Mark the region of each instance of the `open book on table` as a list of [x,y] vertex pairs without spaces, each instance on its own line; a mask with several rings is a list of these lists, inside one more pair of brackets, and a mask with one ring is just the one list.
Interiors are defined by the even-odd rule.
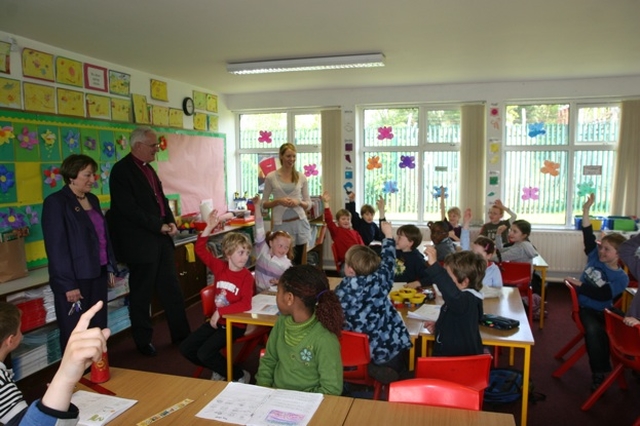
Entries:
[[311,419],[323,400],[323,394],[268,388],[253,385],[230,382],[223,391],[219,394],[200,411],[195,417],[236,424],[262,426],[272,425],[305,426]]
[[128,399],[96,393],[81,390],[77,390],[72,396],[71,402],[79,408],[79,420],[78,425],[87,426],[98,426],[106,424],[137,403],[137,400]]
[[410,318],[416,319],[424,321],[436,321],[440,313],[441,305],[429,304],[423,304],[421,307],[412,312],[408,312],[407,315]]

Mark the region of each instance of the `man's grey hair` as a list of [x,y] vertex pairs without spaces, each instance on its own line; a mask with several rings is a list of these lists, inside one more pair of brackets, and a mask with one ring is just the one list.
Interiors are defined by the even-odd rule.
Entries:
[[139,127],[134,130],[131,134],[130,139],[130,143],[132,149],[136,144],[137,144],[144,141],[148,133],[154,133],[154,130],[149,127],[143,126],[144,127]]

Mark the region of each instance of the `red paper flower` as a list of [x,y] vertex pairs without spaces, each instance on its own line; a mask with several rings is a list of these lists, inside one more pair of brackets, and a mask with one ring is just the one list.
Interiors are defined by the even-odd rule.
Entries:
[[263,143],[270,143],[272,142],[271,135],[272,137],[272,132],[268,131],[259,131],[260,135],[258,139],[258,142]]
[[158,138],[159,146],[160,150],[165,151],[167,148],[167,141],[165,136],[161,136]]
[[390,126],[388,127],[382,127],[378,128],[378,135],[377,139],[380,140],[389,139],[389,140],[393,139],[394,136],[392,132],[392,127]]

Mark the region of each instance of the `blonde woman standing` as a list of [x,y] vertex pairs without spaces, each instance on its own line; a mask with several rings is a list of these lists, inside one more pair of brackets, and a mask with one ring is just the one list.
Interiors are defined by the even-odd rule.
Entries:
[[310,239],[310,226],[305,212],[312,206],[308,189],[308,183],[306,177],[295,169],[295,165],[297,153],[295,146],[290,143],[284,143],[279,150],[279,159],[282,166],[266,176],[263,197],[263,207],[272,210],[273,224],[273,231],[284,231],[291,235],[295,248],[294,264],[301,264],[306,247]]

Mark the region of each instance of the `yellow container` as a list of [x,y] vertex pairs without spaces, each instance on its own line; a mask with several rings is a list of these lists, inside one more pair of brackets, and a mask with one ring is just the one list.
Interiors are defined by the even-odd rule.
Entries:
[[424,302],[426,295],[421,293],[417,293],[412,297],[410,298],[410,302],[413,304],[421,304]]
[[409,298],[416,294],[416,289],[410,288],[404,288],[400,290],[399,291],[400,295],[401,295],[405,298]]
[[404,299],[405,299],[400,293],[399,291],[393,291],[395,292],[391,292],[390,295],[391,299],[394,304],[400,304],[404,303]]

